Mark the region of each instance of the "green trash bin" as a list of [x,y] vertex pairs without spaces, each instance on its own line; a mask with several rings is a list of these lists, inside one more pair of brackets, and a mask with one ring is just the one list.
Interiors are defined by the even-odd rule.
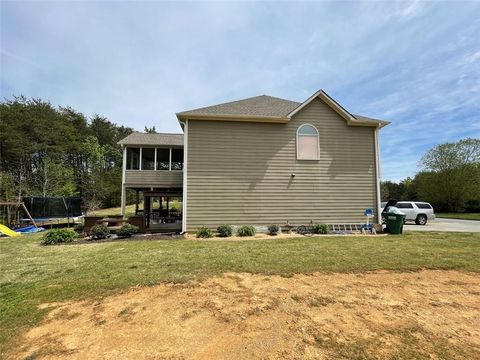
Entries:
[[404,225],[406,215],[401,214],[387,213],[387,215],[386,224],[388,229],[391,234],[402,234],[403,230],[403,223]]

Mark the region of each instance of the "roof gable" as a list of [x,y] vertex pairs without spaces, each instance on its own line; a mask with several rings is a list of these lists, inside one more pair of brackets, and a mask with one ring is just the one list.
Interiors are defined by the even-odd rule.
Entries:
[[379,126],[380,128],[389,124],[389,121],[381,120],[353,114],[349,112],[335,100],[324,91],[323,90],[319,90],[310,97],[294,110],[288,114],[289,119],[300,111],[312,101],[318,98],[324,102],[329,106],[343,118],[347,121],[348,125],[355,126]]
[[178,113],[177,116],[180,118],[190,118],[210,116],[219,117],[241,117],[283,119],[287,120],[287,115],[294,109],[300,105],[300,103],[288,100],[264,95],[262,95],[241,100],[191,110]]
[[302,103],[274,97],[263,95],[240,100],[177,113],[177,118],[181,121],[189,119],[194,120],[246,121],[249,122],[275,122],[286,123],[313,100],[319,98],[348,122],[349,126],[375,126],[382,127],[390,123],[388,121],[380,120],[352,114],[349,112],[323,90],[319,90]]

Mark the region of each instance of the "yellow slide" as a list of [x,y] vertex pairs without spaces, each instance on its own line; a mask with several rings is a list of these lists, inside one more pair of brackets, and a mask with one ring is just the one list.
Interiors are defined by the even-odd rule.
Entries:
[[12,237],[16,236],[20,236],[20,234],[12,230],[4,225],[0,224],[0,232],[8,236]]

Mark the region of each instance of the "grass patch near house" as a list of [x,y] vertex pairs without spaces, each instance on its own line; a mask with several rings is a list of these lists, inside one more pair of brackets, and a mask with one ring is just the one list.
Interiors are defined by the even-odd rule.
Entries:
[[442,218],[458,219],[467,220],[473,220],[480,221],[480,213],[437,213],[435,217]]
[[[208,241],[183,240],[139,241],[83,244],[74,246],[39,246],[41,234],[0,239],[0,344],[2,350],[15,344],[16,336],[22,331],[39,323],[48,311],[45,307],[39,308],[40,304],[95,298],[111,295],[137,285],[151,285],[163,282],[181,283],[194,279],[203,279],[228,272],[291,276],[297,273],[330,272],[363,272],[382,269],[404,271],[413,271],[421,269],[453,269],[463,271],[480,272],[480,233],[407,233],[400,236],[377,237],[373,236],[334,236],[286,238],[272,238],[259,240],[235,241],[212,240]],[[322,301],[315,301],[316,305],[322,305]]]
[[[120,215],[121,211],[121,207],[117,207],[113,208],[99,209],[89,212],[88,211],[88,216],[101,216],[116,215]],[[125,216],[127,217],[135,215],[135,204],[130,204],[132,205],[126,205],[125,208]],[[143,203],[139,203],[139,209],[143,209]]]

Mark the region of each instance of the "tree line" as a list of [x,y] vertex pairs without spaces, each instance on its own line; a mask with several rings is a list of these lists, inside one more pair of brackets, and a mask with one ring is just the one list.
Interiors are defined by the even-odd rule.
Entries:
[[[48,102],[38,99],[28,99],[22,96],[17,96],[0,102],[0,199],[20,201],[23,196],[80,196],[86,210],[120,206],[122,169],[122,151],[117,142],[131,133],[133,129],[112,123],[107,118],[97,115],[87,118],[84,114],[69,107],[55,107]],[[480,211],[480,139],[467,138],[457,142],[438,145],[427,152],[420,160],[420,171],[413,178],[409,177],[397,183],[389,181],[381,182],[382,201],[390,199],[428,201],[439,211]],[[145,132],[156,133],[155,127],[145,128]]]
[[467,138],[457,142],[441,144],[427,151],[419,161],[420,171],[413,178],[409,177],[397,183],[389,181],[381,182],[381,193],[383,202],[392,199],[398,200],[425,201],[430,202],[436,211],[461,212],[480,212],[480,139]]
[[113,207],[120,205],[122,169],[122,151],[117,142],[132,132],[131,128],[117,125],[97,114],[88,119],[84,114],[69,107],[55,107],[48,102],[38,99],[28,99],[22,96],[16,96],[11,99],[6,99],[0,103],[0,199],[18,201],[24,196],[81,196],[86,209]]

